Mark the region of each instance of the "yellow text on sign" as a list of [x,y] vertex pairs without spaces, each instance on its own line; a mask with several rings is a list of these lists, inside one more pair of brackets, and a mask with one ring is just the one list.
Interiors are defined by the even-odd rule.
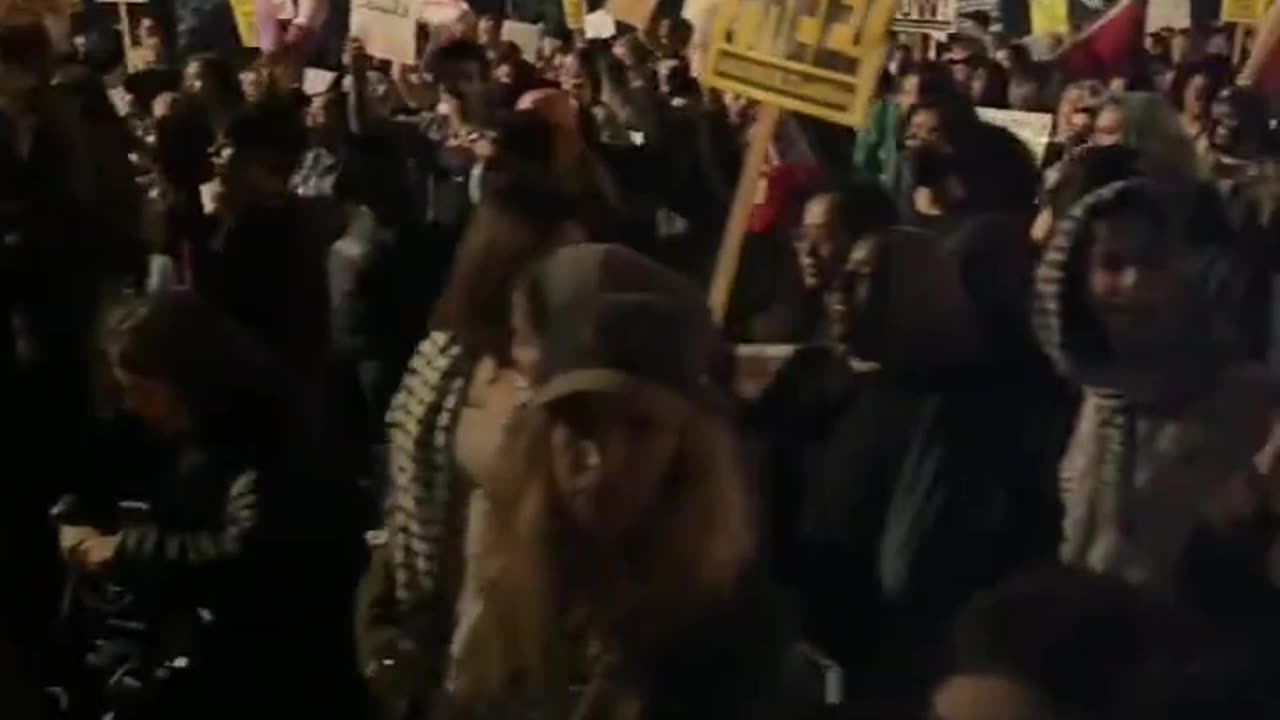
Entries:
[[708,71],[708,81],[721,89],[843,124],[859,125],[884,63],[889,25],[898,2],[894,0],[722,0],[718,9]]
[[1255,23],[1259,22],[1271,4],[1272,0],[1223,0],[1221,18],[1223,22],[1248,23]]

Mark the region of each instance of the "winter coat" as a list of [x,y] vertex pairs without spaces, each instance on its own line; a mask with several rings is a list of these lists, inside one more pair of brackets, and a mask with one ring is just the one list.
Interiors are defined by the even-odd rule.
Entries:
[[[1041,345],[1062,374],[1081,386],[1084,398],[1059,473],[1063,507],[1061,559],[1064,563],[1124,577],[1129,581],[1170,590],[1181,571],[1193,536],[1214,509],[1242,490],[1241,484],[1266,470],[1261,452],[1269,445],[1276,406],[1276,387],[1261,368],[1245,361],[1206,289],[1210,279],[1197,272],[1193,294],[1181,307],[1169,309],[1185,316],[1186,337],[1170,338],[1167,367],[1127,369],[1098,348],[1101,327],[1083,294],[1093,219],[1100,206],[1137,187],[1158,195],[1159,190],[1143,181],[1127,181],[1103,187],[1080,201],[1060,225],[1037,270],[1035,292],[1035,327]],[[1184,238],[1171,238],[1173,253],[1191,257]],[[1163,206],[1176,219],[1177,206]]]

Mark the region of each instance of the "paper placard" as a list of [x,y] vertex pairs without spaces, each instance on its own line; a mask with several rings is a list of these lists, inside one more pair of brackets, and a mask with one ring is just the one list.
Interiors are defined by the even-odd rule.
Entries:
[[513,42],[519,47],[525,59],[530,62],[536,62],[541,44],[542,30],[540,25],[529,23],[513,21],[505,21],[502,26],[501,35],[501,40]]
[[302,92],[308,96],[315,96],[323,94],[332,88],[338,73],[320,68],[308,67],[303,70],[302,81]]
[[416,7],[408,0],[354,0],[351,6],[350,35],[360,39],[371,56],[407,64],[415,64],[417,60],[416,44],[417,40],[417,26]]
[[617,35],[617,24],[615,18],[606,10],[601,9],[589,14],[585,17],[585,27],[584,31],[586,39],[610,39]]
[[1039,37],[1058,36],[1068,36],[1071,30],[1067,3],[1060,0],[1028,0],[1028,8],[1032,35]]
[[260,42],[256,16],[255,0],[229,0],[230,7],[241,44],[244,48],[260,48]]
[[657,5],[657,0],[607,0],[605,8],[613,17],[617,21],[625,23],[643,31],[647,29]]
[[1171,28],[1177,30],[1191,28],[1191,0],[1161,0],[1158,2],[1148,3],[1146,13],[1146,32],[1154,32],[1166,28]]
[[983,107],[977,107],[977,114],[985,122],[1002,127],[1014,134],[1031,151],[1038,163],[1042,159],[1051,136],[1053,117],[1052,113],[1040,113]]
[[454,22],[471,9],[468,4],[459,0],[421,0],[418,19],[425,24],[432,26],[446,25]]
[[1256,23],[1260,21],[1268,8],[1271,4],[1271,0],[1222,0],[1221,18],[1223,22],[1242,23]]
[[584,30],[584,18],[585,16],[583,0],[562,0],[562,7],[565,25],[572,31],[576,32]]

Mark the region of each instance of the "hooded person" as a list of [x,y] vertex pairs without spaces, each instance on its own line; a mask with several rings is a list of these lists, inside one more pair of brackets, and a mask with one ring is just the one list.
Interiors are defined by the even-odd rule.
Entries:
[[[1066,564],[1116,576],[1163,591],[1207,589],[1185,587],[1189,552],[1196,536],[1221,537],[1250,524],[1266,503],[1279,435],[1275,432],[1276,389],[1263,370],[1244,359],[1234,329],[1224,319],[1224,286],[1216,281],[1211,255],[1191,242],[1187,208],[1151,180],[1135,179],[1114,183],[1088,194],[1061,223],[1036,272],[1033,324],[1041,346],[1060,372],[1082,387],[1083,399],[1059,472],[1063,511],[1060,559]],[[1259,552],[1232,581],[1247,584],[1265,571]]]
[[[784,439],[810,432],[776,461],[769,486],[800,497],[790,502],[792,516],[770,546],[785,555],[778,563],[801,601],[807,633],[839,662],[872,662],[859,682],[927,684],[928,662],[948,618],[974,591],[1053,556],[1055,504],[1052,464],[1059,454],[1070,411],[1068,399],[1038,352],[1025,320],[1031,261],[1020,216],[984,215],[972,219],[945,237],[907,228],[881,229],[855,244],[839,288],[845,300],[844,352],[879,367],[850,374],[847,357],[822,348],[805,349],[783,368],[750,417],[767,421],[765,434]],[[819,350],[845,363],[843,383],[829,379],[837,364],[812,357]]]
[[742,464],[732,427],[709,377],[721,343],[699,291],[680,276],[620,245],[581,245],[560,249],[537,267],[515,299],[516,315],[528,317],[535,380],[528,405],[513,420],[490,476],[482,480],[489,503],[484,529],[469,538],[465,589],[477,599],[459,618],[448,691],[457,708],[542,706],[550,717],[761,718],[792,716],[796,708],[786,703],[788,637],[765,587],[751,570],[756,536]]

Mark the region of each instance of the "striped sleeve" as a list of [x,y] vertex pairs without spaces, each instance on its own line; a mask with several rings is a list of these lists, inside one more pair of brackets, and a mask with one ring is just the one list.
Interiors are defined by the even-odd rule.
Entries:
[[121,531],[118,557],[126,561],[149,561],[188,566],[196,566],[237,556],[242,552],[247,538],[258,524],[259,512],[258,477],[256,471],[248,471],[238,476],[228,490],[220,527],[199,531],[177,532],[167,530],[153,524],[134,526]]

